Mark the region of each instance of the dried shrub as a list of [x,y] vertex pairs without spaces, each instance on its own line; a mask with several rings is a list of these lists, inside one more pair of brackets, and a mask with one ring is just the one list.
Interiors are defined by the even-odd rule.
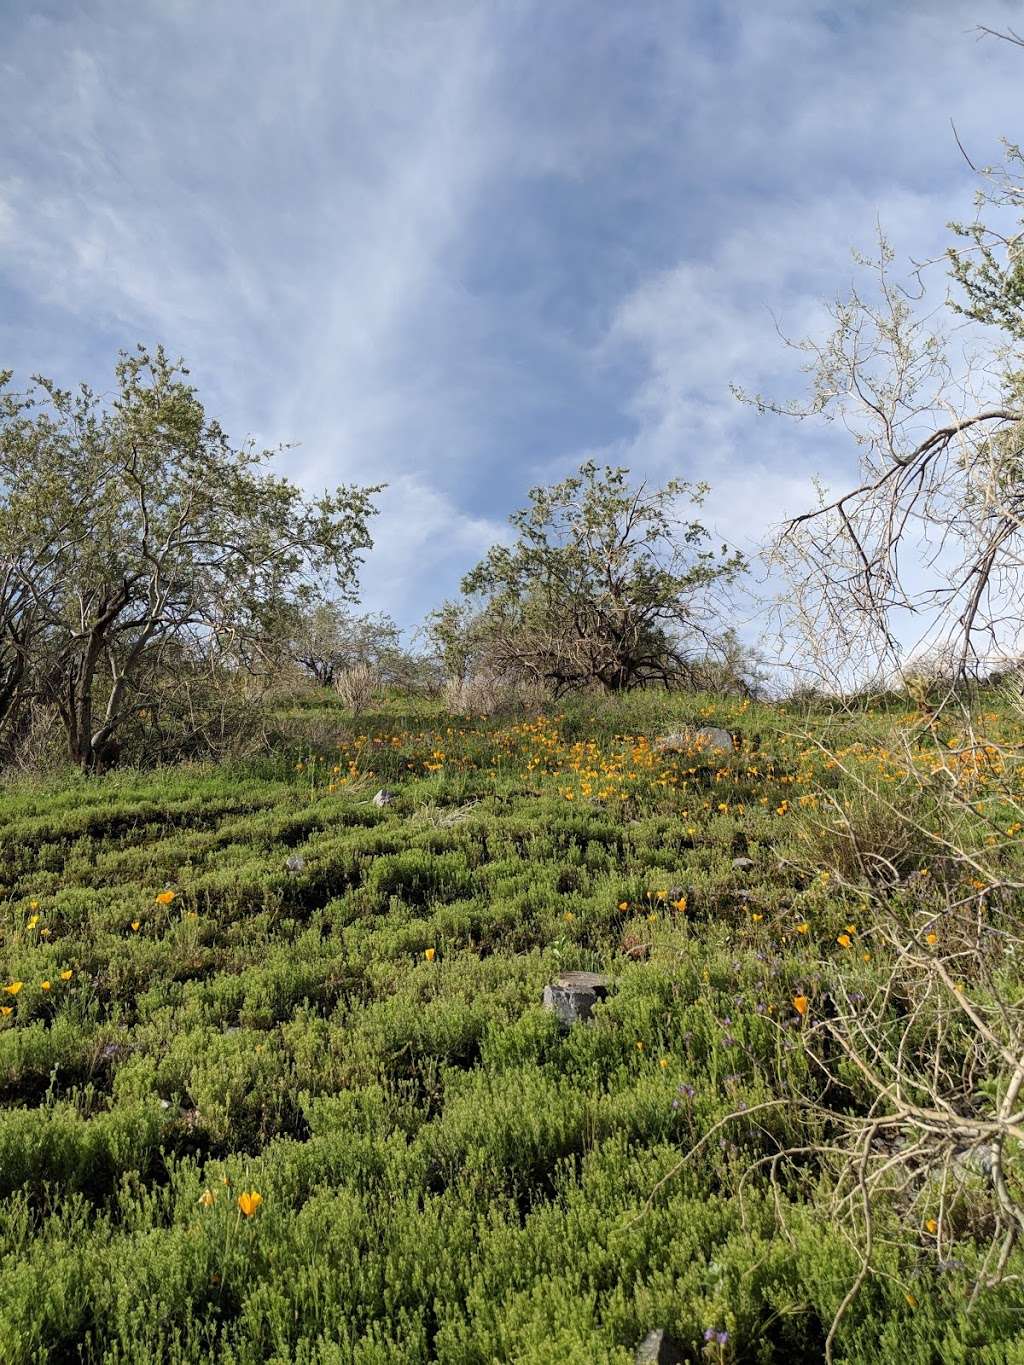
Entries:
[[379,673],[373,666],[367,663],[358,663],[342,671],[334,678],[334,688],[344,705],[354,715],[358,715],[365,711],[380,698],[382,688]]
[[465,678],[450,679],[444,688],[443,701],[446,710],[453,714],[487,716],[543,710],[550,700],[550,693],[543,685],[535,681],[489,672],[482,672]]

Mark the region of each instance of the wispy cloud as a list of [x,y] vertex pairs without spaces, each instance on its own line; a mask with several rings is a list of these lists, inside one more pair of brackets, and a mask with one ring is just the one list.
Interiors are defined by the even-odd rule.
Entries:
[[1000,133],[1016,135],[1022,60],[1012,48],[972,37],[974,25],[1013,22],[1013,5],[830,3],[782,0],[769,6],[648,0],[630,7],[384,0],[372,5],[171,3],[130,9],[108,0],[37,4],[7,18],[0,68],[0,363],[104,383],[117,347],[156,339],[188,357],[201,390],[232,433],[295,443],[287,467],[306,482],[390,481],[365,579],[369,601],[411,622],[450,591],[529,487],[595,451],[651,474],[710,478],[714,519],[743,544],[807,500],[812,471],[839,480],[852,460],[844,445],[760,419],[730,398],[729,382],[791,390],[799,378],[772,317],[793,334],[821,325],[820,301],[849,278],[849,244],[870,245],[876,214],[903,250],[939,250],[946,217],[970,212],[970,174],[953,141],[950,119],[975,157],[992,159]]

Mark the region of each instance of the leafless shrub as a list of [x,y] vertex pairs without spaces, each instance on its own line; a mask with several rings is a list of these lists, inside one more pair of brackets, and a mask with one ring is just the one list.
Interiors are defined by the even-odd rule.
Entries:
[[23,707],[16,729],[5,736],[5,767],[14,772],[40,774],[56,771],[66,765],[66,741],[59,717],[53,709],[32,700]]
[[[984,1291],[1019,1278],[1008,1271],[1012,1252],[1024,1238],[1024,1011],[1018,986],[1024,939],[1019,910],[1024,890],[1019,835],[1024,828],[1019,767],[1024,759],[1016,745],[980,735],[969,712],[953,706],[895,729],[868,754],[856,744],[824,745],[831,772],[842,773],[837,787],[822,786],[799,815],[808,832],[805,873],[819,878],[831,905],[848,905],[852,922],[807,970],[789,1018],[776,1021],[782,1047],[792,1047],[797,1032],[811,1064],[811,1082],[805,1089],[728,1115],[687,1152],[667,1180],[728,1124],[749,1122],[764,1109],[791,1108],[808,1137],[802,1145],[779,1145],[749,1166],[739,1191],[764,1174],[779,1192],[775,1207],[784,1232],[788,1206],[782,1195],[782,1175],[789,1167],[813,1161],[828,1174],[826,1216],[847,1235],[859,1263],[826,1336],[825,1357],[830,1362],[840,1326],[870,1277],[892,1273],[883,1262],[895,1226],[917,1228],[922,1264],[969,1266],[969,1306]],[[964,1262],[954,1256],[957,1244],[973,1248]]]
[[364,712],[379,698],[381,691],[380,677],[376,669],[368,663],[358,663],[339,672],[334,679],[334,688],[343,703],[355,716]]
[[550,692],[543,684],[529,679],[512,677],[491,672],[481,672],[465,678],[450,679],[443,690],[444,707],[450,714],[483,716],[543,710],[550,702]]

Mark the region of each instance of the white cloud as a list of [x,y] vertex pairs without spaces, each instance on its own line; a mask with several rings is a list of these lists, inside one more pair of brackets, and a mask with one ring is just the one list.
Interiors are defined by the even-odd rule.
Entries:
[[363,599],[367,610],[383,610],[398,615],[402,621],[420,621],[449,594],[458,578],[480,559],[491,545],[508,537],[508,525],[499,521],[471,516],[459,510],[451,501],[414,476],[401,475],[377,499],[381,514],[370,525],[376,545],[363,576]]
[[902,251],[940,250],[946,217],[969,213],[969,173],[952,140],[949,118],[979,161],[993,156],[999,132],[1015,133],[1023,57],[1005,44],[973,42],[972,25],[1013,22],[1008,2],[887,5],[881,2],[680,5],[672,0],[625,7],[386,0],[371,5],[174,3],[128,9],[112,0],[84,0],[76,7],[41,5],[6,24],[0,81],[5,147],[0,179],[0,364],[106,383],[117,346],[158,340],[189,358],[198,387],[231,433],[299,443],[286,457],[287,471],[315,485],[351,480],[392,484],[365,579],[372,602],[408,619],[448,592],[502,528],[530,483],[556,476],[591,450],[650,474],[709,478],[715,489],[708,514],[741,545],[806,501],[812,471],[840,479],[850,460],[841,444],[755,415],[734,403],[728,383],[792,394],[800,377],[775,332],[772,310],[793,335],[821,326],[821,302],[850,278],[849,244],[869,245],[876,212]]

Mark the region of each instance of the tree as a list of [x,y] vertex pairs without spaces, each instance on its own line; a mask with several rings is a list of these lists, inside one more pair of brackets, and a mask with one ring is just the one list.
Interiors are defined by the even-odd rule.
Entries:
[[422,631],[431,656],[445,682],[462,683],[488,664],[488,627],[485,613],[478,604],[463,600],[447,601],[428,615]]
[[386,613],[355,613],[336,601],[324,601],[308,606],[296,606],[288,615],[284,648],[289,657],[303,668],[321,687],[332,687],[341,673],[356,667],[368,666],[383,681],[391,681],[394,675],[402,673],[406,655],[402,648],[400,628]]
[[558,693],[595,684],[613,693],[656,682],[671,686],[688,678],[697,646],[702,650],[712,634],[711,590],[732,582],[745,566],[742,556],[723,547],[720,554],[709,548],[710,535],[698,521],[680,519],[678,508],[685,499],[699,507],[708,488],[673,479],[660,489],[628,483],[629,470],[586,463],[573,475],[549,487],[536,487],[529,492],[529,505],[509,518],[519,537],[512,546],[496,545],[462,583],[463,593],[481,599],[482,608],[473,625],[473,640],[463,642],[471,657],[485,646],[492,662],[545,683]]
[[58,710],[72,760],[88,772],[103,764],[129,714],[139,715],[141,681],[185,649],[204,656],[217,651],[236,667],[254,666],[270,620],[288,603],[314,601],[330,580],[338,596],[353,598],[362,551],[372,545],[367,526],[377,489],[346,486],[314,498],[266,468],[276,452],[232,446],[218,423],[208,417],[181,363],[142,347],[119,358],[114,401],[105,404],[87,385],[72,393],[37,375],[26,393],[12,392],[10,372],[0,378],[0,687],[41,700]]
[[[844,656],[868,640],[880,664],[899,663],[902,651],[896,617],[904,611],[923,623],[927,644],[950,648],[957,677],[986,670],[995,659],[1021,654],[1024,625],[1024,241],[1024,153],[1007,143],[1005,165],[981,170],[976,222],[950,225],[957,239],[945,257],[958,293],[928,307],[923,265],[899,279],[885,235],[874,260],[856,257],[868,278],[866,285],[831,304],[832,330],[828,338],[798,341],[813,390],[808,401],[782,404],[760,396],[748,399],[762,411],[843,423],[860,451],[860,477],[855,486],[789,522],[775,547],[777,557],[794,566],[790,624],[800,620],[809,636],[835,641]],[[987,212],[1004,219],[1008,211],[1020,220],[1016,234],[987,225]]]

